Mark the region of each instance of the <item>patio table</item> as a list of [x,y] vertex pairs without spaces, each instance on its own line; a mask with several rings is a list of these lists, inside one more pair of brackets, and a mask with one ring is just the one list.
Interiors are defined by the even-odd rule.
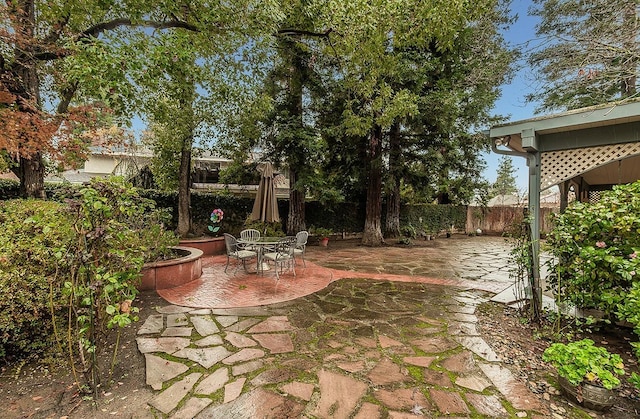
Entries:
[[262,257],[265,249],[269,250],[270,248],[274,248],[278,242],[291,236],[285,237],[261,237],[257,239],[242,239],[238,238],[237,243],[243,246],[252,248],[256,251],[258,256],[257,259],[256,273],[262,272],[266,270],[270,269],[268,263],[266,269],[262,261]]

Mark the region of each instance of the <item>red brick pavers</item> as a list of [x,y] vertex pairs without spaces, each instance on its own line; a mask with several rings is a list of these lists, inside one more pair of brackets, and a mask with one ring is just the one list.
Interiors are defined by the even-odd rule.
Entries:
[[[246,273],[241,265],[237,270],[233,260],[225,274],[226,255],[203,258],[203,277],[178,287],[157,291],[160,296],[171,303],[182,306],[198,308],[234,308],[267,305],[291,300],[317,292],[338,279],[357,278],[441,285],[499,293],[511,284],[496,278],[496,273],[507,266],[508,248],[500,238],[470,238],[466,239],[441,239],[437,245],[435,240],[426,245],[405,248],[392,246],[376,248],[358,246],[358,242],[333,243],[334,247],[324,248],[309,246],[305,268],[298,263],[295,278],[291,272],[285,272],[277,282],[273,271],[266,271],[262,274],[256,274],[254,266],[247,265],[254,273]],[[455,267],[461,264],[465,266],[464,272],[457,272]]]

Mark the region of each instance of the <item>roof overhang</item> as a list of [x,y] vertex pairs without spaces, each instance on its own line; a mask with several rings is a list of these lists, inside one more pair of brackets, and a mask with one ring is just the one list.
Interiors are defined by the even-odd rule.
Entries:
[[512,150],[521,152],[532,151],[547,151],[582,148],[603,145],[640,141],[640,100],[621,103],[616,103],[583,108],[553,115],[539,117],[492,126],[489,134],[492,141],[502,139],[504,143],[509,137],[508,146]]
[[612,103],[574,110],[558,114],[539,117],[497,125],[491,128],[489,134],[492,142],[517,153],[539,153],[542,159],[542,173],[541,186],[543,190],[569,179],[579,176],[590,185],[608,185],[633,182],[640,179],[640,100]]

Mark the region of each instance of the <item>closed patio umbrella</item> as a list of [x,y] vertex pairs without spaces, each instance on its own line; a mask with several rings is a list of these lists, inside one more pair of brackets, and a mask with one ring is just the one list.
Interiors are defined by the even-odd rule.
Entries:
[[259,220],[265,222],[279,222],[280,220],[275,192],[274,173],[273,167],[271,163],[267,162],[258,166],[258,169],[262,174],[258,188],[256,197],[251,215],[251,220]]

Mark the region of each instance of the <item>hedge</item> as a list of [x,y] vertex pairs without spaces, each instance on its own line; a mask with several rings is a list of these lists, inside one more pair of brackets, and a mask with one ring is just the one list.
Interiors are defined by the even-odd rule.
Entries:
[[[224,211],[223,230],[234,234],[238,234],[252,210],[254,198],[237,196],[226,193],[218,193],[194,191],[191,196],[192,217],[195,233],[204,235],[212,209],[219,208]],[[466,207],[460,206],[429,204],[401,206],[401,223],[404,231],[431,234],[450,229],[452,225],[457,229],[464,230],[466,221]],[[350,203],[337,203],[324,205],[316,201],[310,201],[305,204],[305,214],[307,227],[311,226],[328,228],[336,232],[358,233],[363,231],[366,209],[364,202]],[[174,230],[177,226],[178,212],[177,205],[178,195],[176,191],[140,190],[140,195],[155,201],[158,208],[166,208],[173,218],[167,227]],[[73,193],[77,185],[46,183],[45,188],[47,195],[50,199],[62,202]],[[1,181],[0,186],[0,199],[17,198],[19,183],[14,181]],[[279,199],[278,204],[281,217],[283,230],[285,230],[288,213],[288,199]]]

